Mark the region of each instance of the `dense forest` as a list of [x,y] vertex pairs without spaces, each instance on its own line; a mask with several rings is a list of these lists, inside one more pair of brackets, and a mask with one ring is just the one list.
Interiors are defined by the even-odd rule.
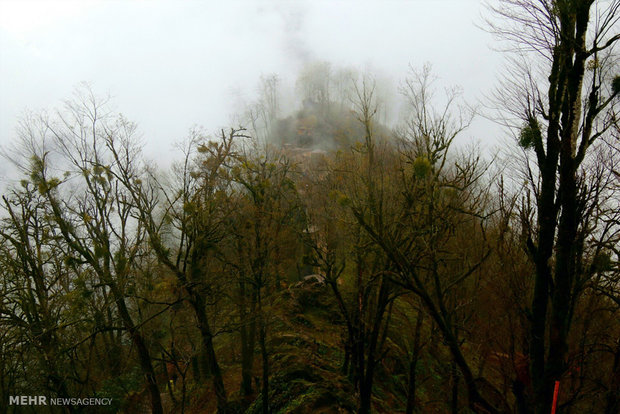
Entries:
[[[299,75],[294,92],[297,104],[284,105],[278,75],[261,77],[258,99],[238,114],[239,124],[212,135],[197,127],[178,146],[180,157],[167,169],[142,155],[147,142],[134,123],[110,109],[109,101],[82,87],[57,111],[30,114],[19,124],[20,141],[5,151],[5,158],[20,170],[21,178],[3,192],[0,230],[0,412],[249,413],[551,413],[619,413],[620,400],[620,68],[614,46],[619,36],[620,2],[581,0],[500,0],[486,28],[500,37],[510,58],[508,68],[485,107],[513,139],[495,157],[464,141],[477,111],[463,101],[460,88],[439,89],[430,65],[413,69],[398,88],[402,102],[399,121],[389,121],[386,94],[372,76],[318,62],[307,66]],[[53,398],[112,398],[108,405],[20,406],[10,397],[23,395]]]

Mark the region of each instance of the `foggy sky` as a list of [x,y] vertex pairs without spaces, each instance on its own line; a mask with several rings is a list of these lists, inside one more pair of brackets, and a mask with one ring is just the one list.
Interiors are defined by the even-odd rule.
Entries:
[[[431,62],[442,84],[462,86],[469,101],[474,102],[492,89],[500,64],[500,57],[490,49],[492,37],[474,25],[481,23],[482,3],[478,0],[341,1],[122,1],[0,0],[0,145],[4,146],[16,139],[16,122],[25,109],[36,110],[58,108],[80,82],[87,81],[98,95],[110,94],[115,108],[129,119],[137,122],[151,158],[165,161],[174,142],[182,139],[193,125],[198,124],[211,131],[230,125],[240,102],[254,98],[260,74],[277,73],[285,81],[293,82],[298,70],[306,63],[318,60],[331,62],[334,67],[348,66],[390,77],[396,83],[405,77],[409,64],[419,67],[426,62]],[[480,119],[468,133],[483,143],[496,139],[497,129]],[[0,164],[0,181],[4,178],[7,169]]]

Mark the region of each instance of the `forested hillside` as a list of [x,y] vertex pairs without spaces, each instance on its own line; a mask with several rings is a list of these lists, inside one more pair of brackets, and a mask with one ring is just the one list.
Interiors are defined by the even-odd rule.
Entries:
[[[294,89],[295,104],[283,106],[281,84],[276,74],[259,79],[259,98],[238,114],[239,124],[212,134],[195,127],[178,146],[180,155],[170,168],[156,165],[142,154],[149,142],[136,125],[111,109],[110,102],[84,87],[56,111],[29,114],[20,125],[20,142],[5,151],[6,160],[20,169],[21,179],[3,193],[0,232],[0,413],[58,412],[189,413],[550,413],[618,413],[620,409],[620,69],[613,47],[619,37],[620,2],[610,1],[592,11],[592,0],[503,0],[489,26],[515,54],[496,94],[484,103],[514,138],[496,156],[468,144],[468,128],[477,113],[463,101],[460,89],[438,89],[431,66],[416,68],[399,85],[402,113],[395,122],[389,111],[387,93],[368,75],[318,62],[301,71]],[[10,397],[23,395],[53,398],[111,398],[110,405],[19,406]]]

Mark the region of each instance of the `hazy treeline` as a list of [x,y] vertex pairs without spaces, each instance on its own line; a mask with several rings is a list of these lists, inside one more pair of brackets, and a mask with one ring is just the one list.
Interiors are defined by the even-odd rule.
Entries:
[[[372,78],[317,62],[297,78],[295,110],[284,110],[277,75],[261,78],[259,99],[240,115],[241,125],[210,136],[195,128],[179,146],[183,157],[165,172],[145,160],[136,124],[109,110],[106,102],[84,88],[59,111],[28,116],[20,126],[20,142],[9,154],[23,178],[3,195],[0,239],[0,413],[16,412],[8,396],[112,397],[113,404],[98,411],[201,412],[408,412],[549,413],[558,380],[560,412],[616,413],[620,408],[620,131],[618,120],[620,85],[617,55],[613,54],[620,2],[505,0],[494,11],[506,20],[488,23],[517,52],[495,96],[488,101],[515,137],[508,156],[488,161],[474,148],[454,145],[474,118],[457,89],[437,90],[430,66],[414,70],[398,89],[405,103],[402,122],[392,124],[382,103],[390,99]],[[351,401],[282,393],[283,341],[311,344],[292,352],[330,373],[329,381],[351,388]],[[302,322],[315,328],[315,338],[294,327]],[[295,378],[318,382],[300,367]],[[80,412],[79,406],[66,406],[57,411]]]

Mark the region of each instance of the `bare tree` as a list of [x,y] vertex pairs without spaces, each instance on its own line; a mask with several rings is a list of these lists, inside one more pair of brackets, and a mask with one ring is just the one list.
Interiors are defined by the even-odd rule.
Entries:
[[[465,296],[467,281],[475,275],[490,253],[485,237],[485,225],[487,214],[487,192],[478,184],[485,169],[475,154],[461,159],[450,157],[449,150],[453,141],[471,120],[471,116],[463,112],[452,113],[458,95],[449,94],[445,108],[436,111],[433,106],[430,72],[427,67],[420,75],[414,77],[404,86],[411,105],[411,118],[402,133],[401,147],[398,155],[380,156],[373,138],[371,118],[374,112],[370,103],[372,95],[366,87],[359,88],[359,113],[366,130],[364,150],[367,162],[359,171],[364,178],[358,188],[367,194],[362,204],[357,198],[349,197],[348,201],[357,220],[373,241],[383,250],[395,267],[387,272],[392,281],[417,295],[429,315],[439,328],[459,370],[465,381],[470,408],[479,412],[499,412],[479,391],[480,379],[476,378],[461,347],[459,332],[465,321],[458,298]],[[466,232],[474,249],[457,248],[460,230]]]
[[[70,271],[62,247],[56,243],[53,226],[46,218],[45,200],[33,185],[24,180],[21,188],[12,190],[9,195],[3,196],[4,208],[7,215],[0,229],[0,256],[3,272],[0,318],[1,329],[12,335],[15,347],[24,354],[39,356],[30,363],[39,369],[32,371],[44,373],[41,380],[36,374],[32,376],[32,389],[36,389],[39,383],[59,397],[66,398],[70,396],[70,384],[81,378],[72,378],[67,349],[68,326],[81,324],[82,318],[67,311],[73,305],[64,299],[68,293]],[[73,412],[75,408],[68,406],[65,411]],[[6,350],[8,356],[12,351]]]
[[[209,261],[213,261],[212,250],[224,237],[225,232],[224,223],[227,217],[226,193],[232,180],[227,172],[235,158],[235,141],[245,136],[243,129],[231,129],[227,135],[222,129],[219,141],[207,141],[198,134],[193,134],[186,146],[182,162],[177,168],[178,184],[169,188],[157,180],[153,172],[143,181],[138,172],[130,168],[121,169],[119,178],[130,193],[136,208],[136,217],[144,227],[148,237],[149,244],[160,262],[175,275],[181,288],[186,292],[186,300],[193,309],[201,336],[206,364],[203,374],[212,376],[219,412],[227,412],[227,398],[222,375],[213,343],[215,333],[207,313],[207,305],[210,301],[208,291],[215,291],[215,281],[208,277]],[[129,166],[130,154],[126,151],[112,151],[117,164]]]
[[[57,228],[57,235],[66,245],[71,259],[88,268],[97,278],[97,287],[109,294],[115,306],[124,330],[130,337],[136,349],[140,365],[145,378],[153,412],[158,414],[163,412],[160,395],[148,342],[142,331],[143,322],[137,323],[129,303],[131,286],[141,279],[133,277],[138,273],[145,256],[144,243],[146,234],[143,226],[133,219],[134,209],[131,198],[117,178],[120,168],[133,168],[133,164],[117,165],[110,153],[110,148],[124,141],[130,154],[128,159],[134,160],[139,150],[135,145],[134,126],[121,117],[113,117],[106,113],[104,103],[98,101],[90,90],[86,89],[79,94],[76,101],[68,101],[64,111],[59,111],[54,118],[42,116],[27,123],[22,130],[23,141],[30,146],[31,151],[23,156],[30,157],[28,171],[30,180],[45,200],[46,214]],[[61,179],[53,175],[59,170],[66,172]]]
[[584,275],[578,264],[583,261],[583,251],[579,249],[580,226],[587,226],[581,213],[583,175],[588,173],[582,169],[582,164],[593,144],[608,132],[616,118],[614,106],[619,92],[618,77],[612,78],[612,73],[617,70],[611,52],[620,35],[615,31],[620,15],[620,1],[571,0],[503,0],[489,8],[501,19],[488,21],[490,29],[506,41],[513,52],[512,71],[499,92],[504,95],[502,111],[518,123],[520,146],[534,150],[536,168],[531,174],[531,182],[536,199],[536,223],[527,223],[527,250],[536,268],[530,313],[531,326],[529,352],[533,385],[533,408],[536,413],[548,413],[553,395],[553,385],[567,370],[568,337],[571,329],[575,306],[581,295]]

